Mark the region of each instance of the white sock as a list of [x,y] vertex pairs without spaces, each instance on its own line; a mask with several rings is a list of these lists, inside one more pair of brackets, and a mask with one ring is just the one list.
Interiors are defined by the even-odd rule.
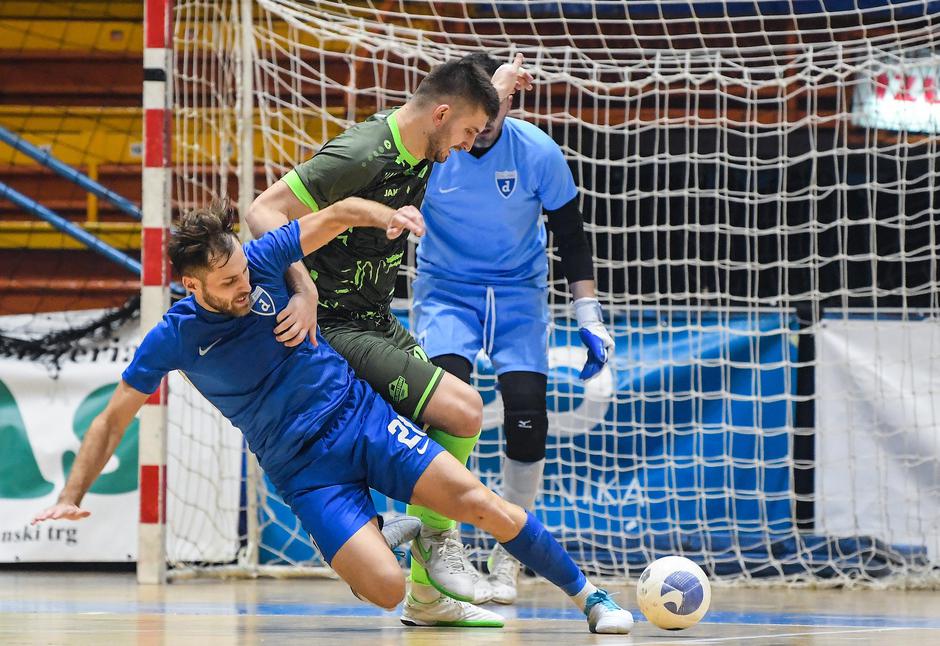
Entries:
[[410,585],[410,594],[417,601],[423,603],[431,603],[435,601],[440,597],[440,593],[433,586],[417,583],[411,580]]
[[590,581],[586,581],[584,587],[576,594],[568,597],[581,612],[584,612],[585,605],[588,597],[598,590]]
[[522,507],[527,510],[531,510],[541,487],[545,461],[544,459],[534,462],[524,462],[507,458],[504,458],[503,467],[503,486],[502,497],[506,500]]

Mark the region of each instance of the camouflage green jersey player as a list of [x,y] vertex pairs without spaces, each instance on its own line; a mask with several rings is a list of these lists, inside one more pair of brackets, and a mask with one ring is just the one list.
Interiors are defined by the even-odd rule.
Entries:
[[[327,143],[313,158],[299,165],[255,200],[246,218],[255,236],[349,196],[369,198],[399,209],[420,204],[432,163],[445,161],[452,149],[469,150],[476,136],[498,110],[500,100],[532,80],[522,68],[520,54],[513,63],[502,66],[490,80],[480,67],[468,61],[451,61],[432,70],[408,102],[396,110],[374,116]],[[288,279],[300,292],[320,292],[319,322],[323,336],[350,363],[357,375],[370,383],[401,413],[430,428],[430,436],[464,464],[476,442],[482,420],[482,400],[469,385],[431,365],[420,347],[391,314],[389,309],[396,275],[407,242],[404,236],[390,242],[365,229],[351,229],[305,260],[306,266],[293,266]],[[412,585],[405,606],[406,619],[434,625],[472,625],[479,612],[469,601],[484,601],[490,596],[488,583],[468,564],[453,522],[425,509],[409,509],[425,523],[420,536],[413,543]],[[310,327],[310,322],[288,312],[274,332],[287,344]],[[458,602],[438,605],[441,592]]]
[[[349,196],[355,196],[376,201],[397,209],[410,205],[420,207],[432,163],[429,159],[418,159],[403,146],[395,110],[374,115],[326,144],[312,159],[302,163],[283,178],[296,197],[313,211]],[[371,228],[352,228],[304,260],[315,280],[319,295],[319,317],[321,328],[333,327],[328,323],[344,320],[369,321],[378,327],[387,321],[396,278],[407,244],[407,234],[391,241]]]

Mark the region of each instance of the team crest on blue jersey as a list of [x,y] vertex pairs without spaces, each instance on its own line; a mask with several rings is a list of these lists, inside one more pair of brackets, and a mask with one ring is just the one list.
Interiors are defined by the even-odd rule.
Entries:
[[508,171],[495,171],[495,178],[496,184],[500,193],[503,197],[508,199],[514,191],[517,181],[517,172],[515,169]]
[[275,307],[273,299],[261,286],[257,286],[251,294],[250,299],[252,305],[251,312],[264,316],[271,316],[275,315]]

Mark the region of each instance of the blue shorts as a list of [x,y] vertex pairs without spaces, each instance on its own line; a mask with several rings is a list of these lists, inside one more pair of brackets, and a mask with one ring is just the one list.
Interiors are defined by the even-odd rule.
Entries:
[[478,352],[483,348],[492,363],[497,375],[518,370],[548,374],[548,337],[550,320],[546,288],[524,285],[478,285],[419,275],[413,283],[416,338],[430,358],[450,353],[462,356],[474,365]]
[[351,536],[377,515],[370,493],[370,487],[396,500],[410,502],[415,485],[430,463],[443,449],[412,422],[394,411],[391,406],[364,382],[356,379],[345,401],[331,420],[327,429],[304,454],[305,465],[287,478],[268,473],[277,490],[311,536],[326,562],[330,563],[335,555]]

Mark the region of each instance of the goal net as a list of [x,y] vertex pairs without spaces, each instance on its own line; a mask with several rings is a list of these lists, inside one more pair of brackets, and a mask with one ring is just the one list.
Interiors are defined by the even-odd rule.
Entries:
[[[550,296],[554,311],[548,392],[550,428],[543,491],[534,510],[588,572],[612,576],[635,575],[653,558],[678,553],[699,562],[712,576],[734,581],[865,583],[937,586],[940,559],[940,331],[938,327],[938,138],[940,115],[937,3],[924,1],[786,3],[318,2],[256,0],[249,25],[241,2],[176,2],[175,201],[182,208],[210,197],[261,191],[349,125],[405,101],[431,67],[482,48],[501,60],[522,51],[536,80],[534,90],[517,95],[511,115],[539,125],[560,145],[574,173],[595,261],[598,288],[617,347],[610,369],[588,384],[576,379],[583,356],[554,254]],[[241,440],[194,393],[170,384],[169,559],[176,567],[295,572],[319,561],[311,542],[243,452]],[[494,490],[501,490],[501,405],[492,366],[481,354],[473,377],[486,403],[483,435],[469,465]],[[413,248],[396,290],[404,321],[415,267]],[[463,538],[482,559],[493,543],[467,526]],[[253,114],[250,136],[238,128],[247,105]],[[403,509],[400,504],[377,497],[379,509]]]

